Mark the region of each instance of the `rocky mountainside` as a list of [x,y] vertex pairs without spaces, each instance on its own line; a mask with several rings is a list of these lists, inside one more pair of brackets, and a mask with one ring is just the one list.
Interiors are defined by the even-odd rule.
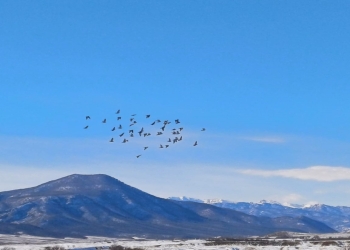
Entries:
[[144,236],[161,238],[172,237],[209,237],[216,236],[261,235],[278,231],[315,232],[334,232],[331,228],[317,221],[302,217],[296,218],[284,217],[273,219],[266,217],[258,217],[229,209],[216,207],[211,205],[191,202],[182,202],[159,198],[125,184],[118,180],[106,175],[79,175],[75,174],[31,188],[4,192],[0,192],[0,233],[16,233],[20,232],[44,236],[63,236],[80,237],[88,235],[121,237],[132,236]]
[[350,232],[350,207],[342,206],[331,206],[323,204],[308,205],[306,206],[294,204],[290,205],[284,205],[277,202],[263,200],[257,203],[249,202],[235,202],[219,199],[207,199],[203,200],[185,197],[170,197],[169,199],[181,201],[191,201],[209,204],[219,207],[231,209],[256,216],[265,216],[273,218],[287,216],[295,217],[304,216],[324,223],[340,232]]

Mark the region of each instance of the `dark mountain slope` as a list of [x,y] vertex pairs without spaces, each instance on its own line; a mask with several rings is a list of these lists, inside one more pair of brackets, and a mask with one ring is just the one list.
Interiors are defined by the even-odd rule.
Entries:
[[[328,229],[318,224],[312,228],[309,224],[296,219],[290,219],[288,227],[282,223],[267,220],[263,221],[254,216],[205,204],[181,203],[159,198],[127,185],[107,175],[72,175],[31,188],[4,192],[0,192],[0,232],[5,230],[6,225],[11,225],[12,232],[21,225],[34,226],[36,234],[74,236],[98,235],[103,236],[138,236],[143,235],[153,237],[195,237],[249,235],[259,235],[287,229],[294,231],[303,231],[322,232]],[[333,231],[329,227],[328,232]]]

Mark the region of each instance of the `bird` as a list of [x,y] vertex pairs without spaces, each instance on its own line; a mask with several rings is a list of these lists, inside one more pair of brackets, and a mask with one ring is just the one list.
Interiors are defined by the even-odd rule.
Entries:
[[205,131],[207,129],[204,128],[203,127],[201,131]]
[[83,128],[86,129],[89,127],[89,126],[88,125]]
[[172,134],[177,134],[176,131],[173,131]]
[[160,144],[160,148],[163,148],[163,146],[164,145]]
[[138,155],[136,157],[138,158],[142,155]]
[[140,136],[141,136],[144,130],[142,126],[142,129],[138,132]]
[[114,138],[111,138],[109,142],[114,142]]
[[131,124],[129,125],[131,126],[136,125],[133,123]]
[[161,126],[161,128],[163,132],[165,128],[165,124],[162,128]]
[[125,134],[123,133],[119,135],[121,137]]
[[182,136],[177,140],[181,141],[182,140]]
[[150,125],[154,125],[156,123],[154,122]]
[[132,122],[134,119],[135,118],[130,118],[130,122]]
[[151,134],[152,133],[147,133],[147,136],[150,136]]
[[130,137],[134,137],[134,135],[132,134],[130,134]]
[[118,114],[120,113],[120,109],[115,113]]
[[123,142],[121,143],[125,143],[129,141],[124,138]]
[[113,127],[111,131],[115,131],[115,127]]
[[157,132],[157,135],[162,135],[164,133],[160,132]]
[[149,118],[150,116],[151,115],[146,115],[146,118]]
[[167,149],[169,146],[169,145],[165,145]]
[[149,147],[147,146],[143,148],[145,149],[143,150],[145,150]]
[[102,123],[106,123],[106,119],[105,118],[102,122]]
[[135,120],[133,122],[134,124],[137,123]]
[[145,138],[147,135],[147,133],[142,134],[144,135]]
[[177,124],[181,123],[180,122],[179,119],[176,119],[175,122]]
[[136,114],[131,115],[134,116],[136,116]]
[[161,122],[159,119],[155,121],[158,123]]
[[180,132],[178,131],[176,131],[176,134],[180,134]]
[[134,131],[133,130],[129,130],[129,133],[133,133]]
[[179,128],[180,131],[184,130],[183,129],[183,127]]
[[193,146],[197,146],[197,141],[196,141]]
[[168,142],[171,142],[171,139],[169,137]]
[[122,125],[120,125],[119,124],[118,129],[122,129]]
[[121,117],[118,117],[117,120],[121,120]]
[[168,120],[165,120],[163,123],[165,126],[168,122]]
[[86,116],[86,120],[91,119],[90,116]]

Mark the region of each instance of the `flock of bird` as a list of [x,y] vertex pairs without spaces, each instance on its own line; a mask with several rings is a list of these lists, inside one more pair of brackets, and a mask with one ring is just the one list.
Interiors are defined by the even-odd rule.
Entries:
[[[130,141],[127,137],[132,138],[136,132],[140,137],[146,137],[151,136],[151,133],[145,131],[144,126],[138,131],[134,131],[133,126],[138,123],[135,118],[137,114],[132,114],[128,119],[129,123],[127,131],[120,134],[119,133],[119,137],[123,138],[122,143],[126,143]],[[181,123],[179,119],[175,119],[173,124],[177,125],[177,128],[172,128],[171,133],[173,138],[169,138],[164,144],[160,144],[159,148],[164,149],[162,148],[167,148],[172,144],[178,143],[183,140],[183,136],[181,134],[184,128],[179,125]],[[160,131],[157,131],[155,135],[160,136],[164,134],[167,127],[173,121],[166,120],[162,121],[158,119],[153,121],[150,125],[155,127],[157,124],[161,124]],[[118,127],[114,126],[110,129],[113,133],[116,129],[120,130],[124,128],[120,123]],[[116,118],[117,121],[122,120],[122,116],[120,116],[120,109],[115,114],[117,115]],[[115,142],[114,136],[108,141],[111,143]],[[86,121],[92,119],[88,114],[85,118]],[[103,125],[104,124],[108,123],[106,118],[102,120]],[[148,114],[144,118],[148,119],[152,116]],[[144,145],[143,150],[147,150],[149,147]],[[197,146],[199,142],[195,141],[193,146]],[[86,125],[83,129],[88,129],[90,125]],[[141,153],[135,157],[137,158],[141,157]],[[205,131],[206,129],[202,127],[201,131]]]

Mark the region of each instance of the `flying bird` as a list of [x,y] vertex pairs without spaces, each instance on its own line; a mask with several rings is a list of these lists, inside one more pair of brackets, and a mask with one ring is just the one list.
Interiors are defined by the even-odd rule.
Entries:
[[121,120],[121,117],[118,117],[117,120]]
[[171,142],[171,139],[169,137],[168,142]]
[[201,131],[205,131],[207,129],[204,128],[203,127]]
[[138,158],[142,155],[138,155],[136,157]]
[[163,146],[164,145],[160,144],[160,148],[163,148]]
[[125,143],[129,141],[124,138],[123,142],[121,143]]
[[86,120],[91,119],[90,116],[86,116]]
[[150,125],[154,125],[156,123],[154,122]]
[[179,128],[180,131],[184,130],[183,129],[183,127]]
[[147,133],[147,136],[150,136],[151,134],[152,133]]
[[179,119],[176,119],[175,122],[177,124],[181,123],[180,122]]
[[120,109],[115,113],[118,114],[120,113]]
[[102,123],[106,123],[106,119],[105,118],[102,122]]
[[167,149],[169,146],[169,145],[165,145]]
[[149,147],[147,146],[148,147],[144,147],[144,151],[145,150]]
[[140,136],[141,136],[144,130],[142,126],[142,129],[138,132]]
[[121,137],[125,134],[123,133],[119,135]]
[[83,128],[86,129],[89,127],[89,126],[88,125]]
[[134,119],[135,118],[130,118],[130,122],[132,122]]
[[164,131],[166,125],[165,124],[162,128],[161,126],[162,131]]
[[160,132],[157,132],[157,135],[162,135],[164,133]]
[[155,121],[158,123],[161,122],[159,119]]
[[149,118],[150,116],[151,115],[146,115],[146,118]]
[[118,129],[122,129],[122,125],[120,125],[119,124]]
[[114,142],[114,138],[111,138],[109,142]]
[[197,146],[197,141],[196,141],[193,146]]
[[129,130],[129,133],[133,133],[134,131],[133,130]]
[[136,116],[136,114],[131,115],[134,116]]
[[130,137],[134,137],[134,135],[132,134],[130,134]]
[[115,127],[113,127],[111,131],[115,131]]

